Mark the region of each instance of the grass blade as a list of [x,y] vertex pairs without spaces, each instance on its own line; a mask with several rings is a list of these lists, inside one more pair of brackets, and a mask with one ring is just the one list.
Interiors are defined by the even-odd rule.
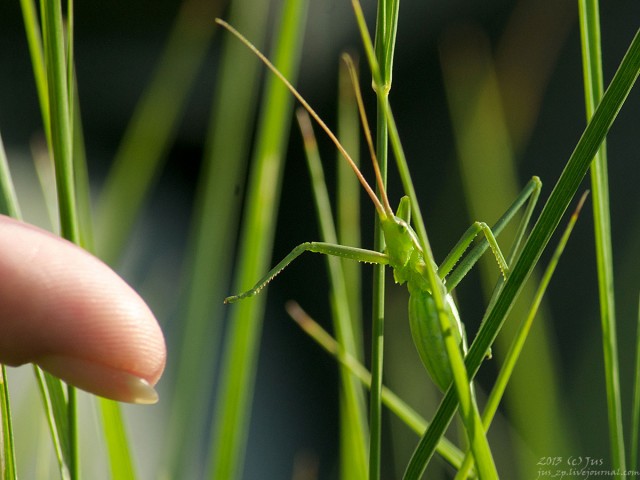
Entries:
[[636,327],[636,358],[634,376],[634,383],[630,440],[629,449],[630,453],[629,458],[629,469],[633,471],[637,469],[638,463],[638,448],[640,432],[640,297],[639,295],[638,310],[638,319]]
[[[2,423],[2,429],[0,432],[0,475],[3,480],[13,480],[17,478],[16,464],[10,403],[9,391],[6,373],[6,367],[0,364],[0,415]],[[0,213],[17,218],[20,216],[15,190],[11,177],[4,147],[1,135],[0,136]]]
[[[399,6],[399,0],[379,0],[376,21],[375,55],[380,71],[380,76],[373,74],[372,79],[377,98],[376,151],[383,186],[376,188],[376,194],[380,194],[379,188],[386,188],[388,157],[388,131],[385,113],[392,81],[393,59],[397,29]],[[371,362],[372,377],[370,403],[370,458],[369,463],[370,479],[375,480],[380,479],[382,440],[382,387],[384,343],[385,267],[381,265],[373,265],[372,327]],[[373,250],[382,252],[385,246],[383,233],[379,221],[378,214],[375,218]],[[360,17],[360,24],[364,24],[364,19]],[[373,52],[369,52],[369,57],[373,58]]]
[[[611,235],[606,142],[603,142],[595,157],[591,166],[591,186],[593,193],[593,213],[595,234],[596,254],[604,362],[605,379],[607,398],[610,444],[613,469],[621,472],[625,470],[625,455],[620,392],[619,365],[616,328],[613,263]],[[600,34],[599,5],[597,0],[581,0],[579,3],[585,97],[587,121],[591,118],[603,94],[603,83]]]
[[[338,342],[315,321],[295,302],[289,302],[286,306],[287,312],[306,333],[328,353],[344,366],[366,386],[371,388],[372,375],[357,359],[345,352]],[[382,400],[384,404],[418,435],[422,435],[428,427],[428,422],[391,390],[383,385],[382,390]],[[437,452],[456,469],[460,468],[463,457],[463,453],[451,442],[443,436],[437,446]]]
[[25,31],[29,48],[30,56],[41,113],[46,138],[48,145],[51,145],[49,104],[46,73],[41,33],[37,17],[37,9],[35,4],[35,0],[20,0],[22,14],[25,26]]
[[[342,478],[366,478],[368,469],[366,444],[368,439],[366,423],[366,411],[363,393],[358,381],[351,374],[347,368],[341,369],[341,450],[342,454],[341,463]],[[299,126],[304,140],[305,150],[310,173],[322,241],[337,245],[337,236],[320,156],[308,113],[301,108],[297,112]],[[341,349],[350,356],[357,358],[358,347],[355,342],[353,325],[350,315],[347,285],[342,267],[342,260],[336,257],[326,256],[331,286],[331,301],[334,324],[334,330]]]
[[119,403],[100,397],[99,402],[107,449],[112,479],[132,480],[136,478],[134,466],[132,460],[120,407]]
[[[511,346],[504,359],[494,386],[488,399],[482,417],[484,428],[488,431],[510,379],[528,336],[532,325],[538,311],[547,288],[555,271],[556,267],[570,236],[586,198],[586,192],[581,198],[576,209],[572,215],[567,226],[541,279],[528,314],[520,324],[512,342]],[[471,456],[467,454],[463,466],[456,476],[456,480],[466,479],[472,465]]]
[[[361,247],[360,216],[360,185],[352,170],[339,153],[336,158],[337,170],[337,208],[338,238],[340,244]],[[355,164],[359,165],[360,124],[355,96],[351,83],[349,73],[345,63],[341,60],[339,70],[339,88],[338,111],[338,138],[350,155]],[[349,287],[347,292],[354,332],[356,336],[356,345],[362,347],[361,267],[360,263],[341,259],[346,282]],[[356,358],[362,358],[364,352],[360,351]]]
[[[509,113],[505,109],[503,94],[487,38],[484,33],[471,27],[460,27],[447,34],[441,44],[441,62],[467,210],[471,220],[488,220],[496,217],[517,194],[520,187],[513,143],[509,135]],[[516,441],[512,445],[516,465],[522,469],[520,475],[526,477],[529,472],[529,457],[532,451],[541,455],[549,451],[561,452],[568,450],[568,424],[562,411],[557,369],[554,364],[553,345],[547,318],[543,315],[543,307],[527,340],[528,346],[519,361],[520,374],[512,378],[505,399],[511,422],[527,443],[525,449]],[[531,281],[526,283],[510,314],[510,318],[527,318],[527,305],[533,301],[535,287],[539,282],[538,272],[533,271]],[[489,300],[500,284],[495,263],[490,259],[478,264],[485,300]],[[506,322],[504,334],[497,338],[494,350],[497,359],[502,359],[513,334],[511,322]],[[513,223],[501,236],[500,245],[515,247],[518,240]],[[447,285],[453,288],[459,278],[457,269],[447,279]],[[473,259],[473,249],[461,262],[460,267]],[[531,385],[537,385],[537,395],[531,396]]]
[[[65,52],[62,23],[62,9],[60,1],[47,1],[42,3],[42,22],[46,71],[48,92],[51,134],[50,155],[54,158],[61,233],[63,237],[75,243],[80,243],[75,193],[75,183],[73,167],[72,126],[72,115],[69,91],[69,83],[67,78],[68,64],[73,62],[73,58],[66,58],[71,52]],[[67,387],[66,403],[57,388],[62,386],[61,382],[45,374],[56,421],[63,418],[60,413],[56,414],[55,410],[66,407],[67,413],[64,424],[57,421],[56,426],[63,446],[67,444],[65,460],[70,476],[74,479],[79,477],[76,398],[76,393],[74,387]]]
[[[259,83],[259,62],[231,37],[222,36],[222,53],[219,76],[214,95],[201,175],[196,193],[195,206],[187,250],[186,279],[183,296],[184,307],[182,336],[168,431],[164,469],[168,471],[169,478],[181,477],[193,465],[201,461],[203,439],[206,435],[206,426],[201,418],[207,418],[211,403],[211,392],[204,393],[200,378],[214,378],[221,341],[213,340],[221,337],[225,308],[222,301],[227,292],[236,242],[242,196],[235,188],[243,184],[249,153],[256,97]],[[268,24],[270,2],[256,2],[252,0],[235,0],[231,5],[230,20],[260,45]],[[193,375],[194,370],[200,372],[201,377]]]
[[[239,477],[248,433],[249,406],[251,402],[256,365],[258,342],[264,308],[265,294],[233,306],[230,318],[230,325],[223,352],[222,375],[219,399],[215,408],[209,477],[222,480]],[[277,79],[269,77],[260,122],[253,170],[249,182],[246,218],[240,243],[236,291],[242,291],[269,266],[275,227],[275,220],[280,188],[284,142],[290,123],[289,113],[292,102],[287,90]],[[283,4],[281,21],[275,46],[274,64],[289,78],[293,78],[297,70],[308,4],[303,0],[289,0]]]
[[[207,434],[202,419],[209,416],[211,394],[203,391],[202,378],[214,380],[217,360],[210,352],[220,350],[222,325],[225,310],[221,300],[227,293],[237,235],[242,196],[235,188],[243,184],[251,140],[251,132],[259,81],[259,62],[232,38],[222,36],[222,54],[219,77],[213,99],[202,170],[196,193],[195,206],[185,261],[186,281],[182,296],[184,312],[174,392],[165,451],[165,464],[162,468],[168,472],[169,478],[179,477],[200,461],[194,458]],[[269,2],[255,2],[251,0],[233,0],[229,14],[231,21],[260,45],[268,23]],[[197,370],[201,375],[192,375]]]
[[78,244],[79,236],[75,195],[75,185],[73,169],[72,124],[72,114],[70,110],[70,102],[67,77],[67,61],[73,61],[66,58],[63,38],[61,5],[59,1],[43,2],[44,8],[42,12],[43,20],[45,62],[47,69],[47,80],[51,128],[52,150],[55,166],[59,208],[61,233],[63,237]]
[[58,464],[60,475],[62,480],[66,480],[72,478],[69,466],[70,462],[70,435],[68,427],[68,409],[64,386],[62,382],[34,365],[34,372],[36,376],[43,401],[46,416]]
[[16,465],[12,423],[9,396],[9,392],[6,374],[6,367],[2,364],[0,367],[0,416],[2,420],[2,429],[0,432],[0,475],[3,480],[10,480],[17,479]]
[[[509,278],[505,283],[501,294],[490,312],[472,345],[466,358],[467,369],[471,377],[475,375],[495,338],[512,304],[542,253],[587,171],[594,156],[606,135],[635,82],[640,71],[640,32],[637,32],[610,85],[576,146],[546,204]],[[457,407],[455,396],[450,390],[443,400],[428,430],[417,446],[407,470],[408,478],[419,478],[431,456],[437,443],[450,421]]]

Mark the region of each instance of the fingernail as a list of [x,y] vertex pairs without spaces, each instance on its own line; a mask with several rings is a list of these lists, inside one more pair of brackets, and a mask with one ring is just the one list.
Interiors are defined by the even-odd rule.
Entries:
[[160,398],[153,386],[146,380],[131,373],[98,363],[76,358],[60,356],[48,356],[38,359],[35,363],[45,370],[72,385],[83,390],[106,398],[118,401],[137,404],[156,404]]

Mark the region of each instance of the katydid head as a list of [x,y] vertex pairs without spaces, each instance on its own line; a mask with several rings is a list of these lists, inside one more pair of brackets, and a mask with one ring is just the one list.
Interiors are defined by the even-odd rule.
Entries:
[[380,221],[386,243],[385,252],[390,257],[390,264],[394,269],[394,277],[396,282],[402,284],[409,280],[409,276],[414,272],[414,265],[416,261],[422,260],[422,251],[416,233],[410,225],[410,201],[407,196],[403,196],[401,200],[395,215],[381,217]]

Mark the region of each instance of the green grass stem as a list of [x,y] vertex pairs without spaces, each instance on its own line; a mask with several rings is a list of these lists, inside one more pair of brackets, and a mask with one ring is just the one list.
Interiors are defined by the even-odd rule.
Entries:
[[49,105],[46,73],[45,69],[44,50],[42,43],[42,37],[38,20],[37,10],[35,0],[20,0],[22,14],[25,27],[25,31],[31,59],[31,61],[44,129],[45,134],[49,147],[51,144],[51,137]]
[[[380,195],[380,188],[386,189],[388,157],[388,132],[384,106],[387,104],[392,81],[393,59],[395,46],[399,8],[399,0],[379,0],[377,4],[376,33],[374,49],[381,76],[371,75],[377,98],[376,145],[376,152],[382,183],[377,189],[377,194]],[[380,478],[382,451],[382,388],[384,345],[384,323],[385,269],[384,265],[373,265],[372,327],[371,362],[372,377],[370,403],[370,427],[371,433],[369,459],[370,479],[376,480]],[[383,252],[385,247],[384,238],[379,219],[376,213],[373,250]],[[360,19],[360,24],[364,24],[364,19]]]
[[639,295],[638,308],[638,320],[636,326],[636,354],[634,374],[634,381],[632,409],[632,416],[630,432],[629,453],[629,469],[633,471],[637,469],[638,463],[638,449],[640,433],[640,297]]
[[[593,211],[600,308],[606,389],[612,468],[621,472],[625,470],[625,455],[620,386],[614,289],[613,256],[611,241],[611,235],[606,142],[604,140],[591,165],[591,188],[593,192]],[[579,3],[586,113],[587,121],[591,118],[603,94],[602,57],[600,35],[599,4],[598,0],[581,0]],[[621,474],[616,478],[624,478]]]
[[[61,1],[49,1],[42,4],[43,8],[41,12],[42,20],[44,52],[47,80],[51,134],[51,153],[54,158],[61,234],[65,238],[75,243],[80,242],[75,193],[75,183],[73,167],[72,124],[73,113],[71,109],[68,74],[68,64],[73,62],[72,52],[65,47]],[[66,406],[68,410],[65,427],[58,423],[57,428],[67,430],[68,447],[66,461],[72,479],[79,478],[79,462],[76,393],[74,387],[68,386],[67,391]],[[55,408],[57,402],[64,402],[58,395],[52,397]],[[48,388],[55,382],[47,381]]]
[[[233,253],[236,243],[242,196],[236,189],[243,184],[248,159],[259,78],[259,62],[234,39],[226,35],[219,35],[222,48],[218,79],[213,96],[211,112],[205,147],[202,171],[196,191],[195,205],[188,238],[185,281],[182,295],[184,327],[181,335],[171,412],[169,422],[163,469],[172,478],[178,477],[197,463],[206,428],[202,418],[207,417],[211,402],[211,392],[202,390],[201,378],[214,378],[225,309],[222,301],[229,287]],[[256,2],[252,0],[234,0],[230,6],[229,19],[261,46],[268,23],[270,2]]]
[[[368,467],[367,454],[368,433],[366,419],[367,414],[362,389],[359,382],[346,368],[341,368],[341,433],[341,450],[343,454],[341,461],[341,478],[367,478]],[[309,114],[301,108],[297,111],[298,122],[302,133],[311,180],[322,241],[333,244],[338,244],[337,235],[322,165]],[[350,314],[347,284],[345,280],[341,258],[326,255],[331,287],[331,301],[335,335],[342,349],[350,356],[357,358],[359,349],[355,342],[354,327]]]
[[[345,352],[341,345],[312,318],[295,302],[291,301],[286,304],[287,311],[305,333],[309,335],[313,340],[345,367],[367,387],[371,388],[372,375],[357,359]],[[391,390],[383,385],[381,394],[383,403],[401,420],[418,435],[422,435],[428,426],[428,422],[412,408]],[[464,453],[443,436],[437,447],[437,451],[443,459],[457,469],[461,467]]]
[[[246,213],[241,235],[235,291],[242,291],[268,268],[271,256],[283,166],[285,140],[289,129],[292,100],[286,88],[276,79],[269,75],[265,91],[265,98],[258,127],[256,148],[249,181]],[[221,383],[213,417],[213,433],[208,477],[223,480],[239,477],[245,453],[257,360],[258,340],[261,331],[265,299],[265,294],[232,307],[229,326],[223,351]],[[287,78],[294,78],[297,72],[308,5],[306,1],[288,0],[282,5],[281,18],[274,47],[274,62]]]
[[[17,479],[17,474],[14,442],[9,390],[5,366],[0,364],[0,415],[2,422],[2,429],[0,432],[0,475],[3,480],[13,480]],[[18,218],[20,214],[15,190],[11,176],[4,146],[1,135],[0,136],[0,213]]]

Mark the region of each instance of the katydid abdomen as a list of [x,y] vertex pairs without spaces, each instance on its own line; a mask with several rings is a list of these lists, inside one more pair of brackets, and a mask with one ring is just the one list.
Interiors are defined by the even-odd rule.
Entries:
[[408,313],[412,337],[421,360],[427,371],[436,385],[444,392],[451,384],[453,377],[445,344],[445,335],[453,335],[460,346],[463,354],[465,349],[461,323],[454,303],[450,295],[446,295],[445,312],[450,322],[450,328],[443,331],[440,326],[440,322],[435,302],[432,295],[428,292],[419,290],[415,291],[410,287],[410,292]]

